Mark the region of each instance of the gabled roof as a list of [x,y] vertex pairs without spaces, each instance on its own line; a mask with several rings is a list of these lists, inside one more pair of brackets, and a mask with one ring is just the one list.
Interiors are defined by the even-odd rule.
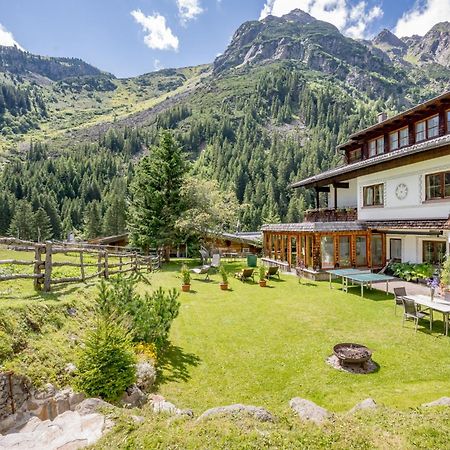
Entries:
[[328,185],[332,183],[351,179],[360,176],[391,168],[402,166],[404,163],[401,159],[413,155],[424,154],[423,159],[429,159],[445,155],[450,153],[450,133],[436,138],[373,157],[350,164],[340,166],[291,184],[290,188],[307,187],[318,187]]
[[406,120],[416,120],[422,117],[433,114],[434,111],[438,105],[447,104],[450,106],[450,91],[448,91],[414,107],[397,114],[381,122],[377,123],[350,135],[348,141],[338,146],[337,149],[342,149],[353,146],[360,140],[365,138],[369,134],[375,134],[378,130],[381,134],[387,128],[392,128],[396,125],[400,125]]

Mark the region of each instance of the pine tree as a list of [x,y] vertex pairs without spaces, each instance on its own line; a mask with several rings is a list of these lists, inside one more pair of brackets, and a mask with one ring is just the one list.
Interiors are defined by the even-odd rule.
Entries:
[[84,233],[87,238],[95,238],[100,236],[102,231],[100,211],[98,202],[95,201],[88,204],[86,208],[84,218],[85,216],[85,222]]
[[52,229],[50,219],[47,214],[43,208],[39,208],[33,215],[33,228],[34,234],[33,238],[38,242],[42,242],[52,238]]
[[105,236],[118,235],[124,233],[126,226],[126,205],[124,199],[114,195],[114,196],[110,205],[107,209],[104,216],[103,221],[103,232]]
[[9,230],[9,234],[19,239],[28,240],[32,240],[35,235],[33,225],[34,227],[34,215],[30,203],[25,200],[22,200],[17,203],[14,215],[11,221]]
[[145,250],[152,246],[165,247],[166,249],[177,241],[177,232],[175,224],[183,209],[181,190],[186,169],[186,164],[180,147],[169,132],[162,132],[159,146],[153,147],[151,154],[141,159],[131,186],[131,192],[132,196],[128,223],[133,244]]

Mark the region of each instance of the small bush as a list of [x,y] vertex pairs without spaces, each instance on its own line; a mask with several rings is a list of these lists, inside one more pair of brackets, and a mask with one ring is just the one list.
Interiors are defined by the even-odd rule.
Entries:
[[190,272],[187,266],[188,265],[183,264],[180,271],[184,286],[185,285],[189,285],[191,280]]
[[126,389],[134,383],[136,375],[135,370],[136,359],[129,334],[122,323],[110,319],[112,317],[99,317],[93,329],[88,332],[84,348],[81,353],[78,364],[78,372],[76,382],[77,387],[89,396],[102,398],[108,401],[116,401]]
[[219,268],[220,275],[222,279],[222,283],[225,284],[229,283],[228,282],[228,274],[226,270],[224,265],[222,263]]
[[137,344],[136,344],[134,348],[135,352],[139,359],[152,360],[155,366],[157,364],[158,354],[156,346],[152,343],[146,343],[142,342]]
[[0,363],[2,363],[13,355],[13,342],[11,338],[5,333],[1,331],[0,332]]
[[265,280],[266,274],[266,269],[264,265],[260,265],[259,268],[259,280],[261,281]]

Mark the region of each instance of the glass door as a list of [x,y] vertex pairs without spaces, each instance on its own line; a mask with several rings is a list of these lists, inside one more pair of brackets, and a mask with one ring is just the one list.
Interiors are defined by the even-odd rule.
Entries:
[[367,266],[367,237],[365,236],[356,236],[356,265],[359,267],[363,266]]
[[335,263],[334,262],[334,236],[322,236],[321,241],[321,263],[322,269],[327,269],[334,268]]
[[351,265],[351,237],[349,236],[339,236],[339,267],[343,268],[344,267],[350,267]]
[[390,242],[390,259],[395,261],[397,262],[401,262],[402,258],[402,240],[398,238],[391,238],[389,244]]

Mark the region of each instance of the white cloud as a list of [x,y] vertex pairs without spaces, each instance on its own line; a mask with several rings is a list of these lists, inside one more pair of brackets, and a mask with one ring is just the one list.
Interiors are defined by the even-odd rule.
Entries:
[[411,9],[403,14],[403,16],[398,20],[394,30],[395,34],[399,36],[423,35],[431,29],[437,22],[450,21],[450,2],[447,0],[426,0],[421,2],[417,1]]
[[11,46],[11,47],[15,46],[20,49],[23,50],[23,49],[20,45],[14,38],[13,34],[6,29],[1,23],[0,25],[0,45],[5,46]]
[[203,8],[200,5],[200,0],[177,0],[177,5],[180,17],[182,22],[186,23],[187,21],[195,19],[199,15],[204,12]]
[[355,38],[362,38],[367,36],[367,27],[375,20],[383,16],[383,10],[378,6],[369,8],[366,1],[360,1],[354,5],[350,4],[350,0],[267,0],[261,12],[260,19],[262,19],[268,15],[282,16],[297,8],[307,12],[317,19],[325,21],[333,24],[345,34]]
[[166,18],[158,13],[147,16],[143,14],[140,9],[131,11],[131,14],[137,22],[142,26],[143,30],[147,33],[144,38],[144,41],[147,46],[153,49],[164,50],[173,50],[177,51],[179,46],[179,41],[170,28],[166,24]]
[[160,60],[159,59],[155,59],[153,63],[154,69],[158,71],[164,69],[164,67]]

